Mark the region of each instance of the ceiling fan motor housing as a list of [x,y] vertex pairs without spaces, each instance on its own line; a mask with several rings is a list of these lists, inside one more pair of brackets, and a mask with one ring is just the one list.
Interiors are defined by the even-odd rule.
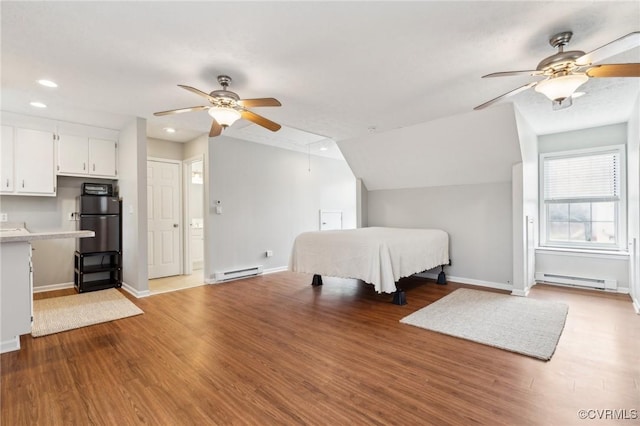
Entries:
[[215,105],[213,106],[222,107],[234,107],[237,105],[237,101],[241,98],[235,93],[227,90],[215,90],[210,93],[211,97],[215,98],[215,102],[211,102]]
[[569,51],[563,52],[561,51],[542,60],[538,65],[536,69],[539,71],[543,71],[546,73],[552,74],[558,71],[570,71],[578,67],[575,62],[577,59],[585,55],[585,52],[581,51]]

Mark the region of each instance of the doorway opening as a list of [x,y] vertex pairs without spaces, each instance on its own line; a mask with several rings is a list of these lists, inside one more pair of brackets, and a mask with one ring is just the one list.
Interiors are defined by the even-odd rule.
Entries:
[[[149,189],[148,193],[149,221],[149,289],[151,295],[174,291],[197,286],[204,285],[204,165],[203,156],[199,156],[181,162],[171,161],[163,162],[163,168],[158,169],[157,162],[149,161],[148,176]],[[153,225],[154,220],[161,224],[168,212],[172,212],[174,219],[162,238],[151,231],[158,227]],[[162,265],[168,253],[171,253],[171,260],[179,266],[168,273],[158,273],[158,265]],[[176,241],[180,243],[177,251],[161,245],[167,241]],[[154,188],[161,175],[160,188]],[[168,194],[178,194],[169,199]],[[166,232],[171,231],[170,239]],[[166,189],[169,185],[172,189]]]

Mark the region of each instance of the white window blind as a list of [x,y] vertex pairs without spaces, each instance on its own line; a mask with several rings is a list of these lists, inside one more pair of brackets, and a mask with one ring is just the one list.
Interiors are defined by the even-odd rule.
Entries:
[[617,201],[620,197],[620,152],[613,152],[567,157],[556,157],[544,159],[544,201],[566,202],[586,200],[595,201]]

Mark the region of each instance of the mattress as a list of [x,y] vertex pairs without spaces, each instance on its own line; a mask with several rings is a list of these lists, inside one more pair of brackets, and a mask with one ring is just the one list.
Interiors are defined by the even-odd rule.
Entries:
[[378,293],[392,293],[396,291],[395,283],[402,278],[449,263],[449,237],[445,231],[437,229],[419,229],[376,227],[345,230],[305,232],[301,234],[294,240],[289,267],[291,271],[334,277],[359,279],[374,285],[375,289]]

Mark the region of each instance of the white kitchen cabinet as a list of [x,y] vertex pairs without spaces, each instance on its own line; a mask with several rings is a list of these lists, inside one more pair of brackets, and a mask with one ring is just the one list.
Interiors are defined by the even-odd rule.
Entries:
[[54,165],[54,141],[52,132],[18,128],[14,128],[13,162],[15,177],[14,190],[13,194],[20,195],[45,195],[56,196]]
[[115,178],[117,175],[117,142],[112,140],[82,137],[61,134],[58,137],[57,175],[106,177]]
[[90,168],[89,173],[94,176],[117,177],[117,142],[115,141],[102,139],[90,138],[89,141],[89,162]]
[[14,127],[2,125],[0,145],[1,149],[0,156],[1,154],[0,173],[0,193],[10,193],[14,191]]
[[31,333],[32,315],[32,285],[31,244],[27,242],[13,242],[11,243],[3,243],[0,251],[2,268],[1,269],[1,323],[0,334],[1,352],[20,348],[19,335]]
[[58,146],[57,153],[57,174],[69,174],[74,175],[81,174],[88,175],[88,138],[79,136],[67,135],[57,135],[57,142]]

